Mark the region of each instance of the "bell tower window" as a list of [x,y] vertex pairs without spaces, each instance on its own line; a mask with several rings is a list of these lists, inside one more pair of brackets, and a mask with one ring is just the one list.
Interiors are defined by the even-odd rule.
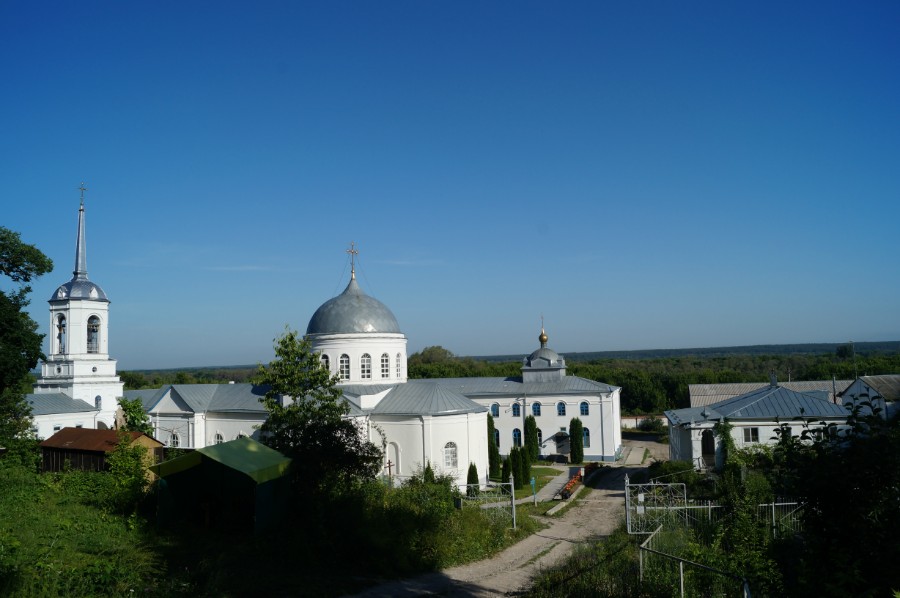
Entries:
[[66,318],[61,314],[57,316],[56,326],[57,328],[57,341],[56,354],[64,354],[66,351]]
[[87,353],[99,353],[100,341],[100,319],[96,316],[91,316],[88,321],[87,328]]
[[381,357],[381,376],[384,380],[390,377],[390,365],[389,361],[390,359],[388,354],[384,353]]

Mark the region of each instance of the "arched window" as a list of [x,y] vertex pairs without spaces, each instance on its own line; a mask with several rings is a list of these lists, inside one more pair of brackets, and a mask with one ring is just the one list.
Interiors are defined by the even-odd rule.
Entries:
[[589,448],[590,446],[590,434],[588,428],[583,428],[583,448]]
[[170,434],[169,443],[169,447],[175,448],[179,447],[180,443],[180,441],[179,437],[177,433],[172,433]]
[[401,355],[399,352],[396,357],[396,366],[395,364],[396,372],[396,378],[401,378]]
[[493,403],[495,404],[492,404],[490,409],[491,411],[491,415],[496,418],[500,417],[499,416],[499,409],[500,407],[498,403]]
[[222,434],[218,432],[215,434],[215,438],[214,440],[215,444],[220,444],[224,442],[224,438]]
[[381,378],[386,379],[390,377],[390,370],[389,355],[385,352],[381,357]]
[[566,406],[564,402],[559,402],[557,405],[557,412],[558,416],[565,416],[566,414]]
[[98,411],[102,409],[102,397],[99,395],[95,397],[95,407]]
[[66,318],[62,314],[58,315],[56,324],[57,328],[57,354],[64,354],[66,351]]
[[248,437],[243,432],[239,432],[236,437],[236,439],[240,439]]
[[361,379],[371,379],[372,375],[371,367],[372,365],[372,360],[371,356],[367,352],[361,356],[360,364],[361,368]]
[[448,469],[455,469],[458,467],[457,446],[454,442],[448,442],[444,447],[444,467]]
[[540,416],[541,414],[541,404],[538,402],[536,402],[532,404],[532,414],[536,417]]
[[522,447],[522,435],[520,429],[516,428],[512,432],[513,438],[513,447]]
[[499,430],[495,429],[494,430],[494,440],[495,444],[499,449],[500,443],[500,434]]
[[91,316],[88,321],[87,328],[87,353],[99,353],[100,341],[100,319],[96,316]]
[[521,416],[521,412],[520,405],[518,402],[514,402],[512,406],[512,413],[513,417],[519,417]]
[[342,380],[350,380],[350,363],[349,356],[345,354],[340,355],[339,368],[339,378]]
[[329,355],[322,354],[320,357],[321,363],[324,369],[328,370],[330,374],[330,360],[328,356]]
[[543,444],[543,437],[542,430],[538,428],[537,430],[537,434],[538,444],[539,446]]
[[589,414],[589,406],[587,402],[581,402],[580,405],[580,415],[583,416],[588,416]]

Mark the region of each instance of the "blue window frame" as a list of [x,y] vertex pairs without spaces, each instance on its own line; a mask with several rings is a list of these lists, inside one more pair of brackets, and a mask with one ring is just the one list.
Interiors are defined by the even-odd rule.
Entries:
[[590,446],[590,434],[588,428],[583,428],[583,448],[589,448]]
[[566,404],[563,402],[559,402],[557,405],[557,412],[558,416],[565,416],[566,414]]
[[535,417],[540,416],[541,414],[541,404],[538,402],[536,402],[532,404],[532,412]]
[[520,417],[521,415],[521,410],[520,405],[518,402],[514,402],[512,406],[512,413],[513,417]]
[[580,415],[584,416],[588,416],[589,414],[589,406],[587,402],[581,402],[580,407]]
[[512,432],[513,438],[513,447],[522,447],[522,435],[520,429],[516,428]]
[[500,407],[498,403],[495,403],[491,405],[491,415],[496,418],[499,417],[499,407]]

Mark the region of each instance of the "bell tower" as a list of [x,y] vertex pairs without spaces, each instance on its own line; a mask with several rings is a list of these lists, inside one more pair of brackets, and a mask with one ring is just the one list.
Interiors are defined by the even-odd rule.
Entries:
[[113,428],[118,398],[124,396],[124,385],[116,373],[116,362],[108,354],[109,308],[110,301],[100,286],[88,279],[86,258],[84,193],[87,189],[82,182],[75,255],[75,266],[72,279],[58,288],[50,298],[50,345],[47,359],[42,365],[41,377],[34,386],[34,394],[63,393],[74,399],[82,400],[98,409],[97,427]]

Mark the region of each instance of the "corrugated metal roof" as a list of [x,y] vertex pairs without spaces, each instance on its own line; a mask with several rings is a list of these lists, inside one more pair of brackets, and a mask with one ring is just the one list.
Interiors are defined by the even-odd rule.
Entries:
[[[752,382],[748,383],[691,384],[689,386],[690,403],[691,407],[700,407],[713,404],[769,386],[769,382]],[[799,392],[823,391],[828,393],[830,401],[834,402],[834,395],[833,391],[835,387],[840,395],[853,381],[849,380],[840,380],[834,381],[834,386],[831,380],[822,381],[795,381],[780,383],[782,387]]]
[[140,397],[146,411],[152,409],[170,389],[173,394],[184,402],[194,413],[213,412],[242,412],[265,413],[265,407],[260,401],[267,389],[264,387],[246,383],[234,384],[178,384],[166,386],[158,390],[126,391],[126,397]]
[[[93,451],[112,452],[119,443],[119,434],[126,434],[132,442],[144,435],[140,432],[122,432],[115,430],[101,430],[82,428],[66,427],[40,443],[40,447]],[[161,447],[163,444],[148,436],[148,438]]]
[[435,379],[431,381],[465,396],[471,397],[476,396],[518,394],[551,395],[577,394],[587,392],[598,392],[609,393],[614,391],[617,387],[575,376],[566,376],[554,381],[523,383],[522,378],[518,377],[452,378]]
[[435,416],[465,413],[476,413],[488,410],[477,404],[465,396],[457,393],[439,384],[434,380],[411,380],[404,384],[400,384],[385,396],[371,412],[375,414],[392,415],[431,415]]
[[825,399],[824,395],[820,395],[795,391],[780,385],[776,386],[766,385],[765,387],[709,405],[666,411],[665,415],[675,425],[691,422],[716,421],[725,418],[732,420],[770,420],[779,419],[783,421],[799,417],[806,418],[847,418],[848,410]]
[[73,413],[90,412],[96,412],[97,408],[80,399],[75,399],[63,393],[47,393],[45,394],[30,394],[26,395],[26,400],[32,408],[32,415],[43,415]]
[[896,401],[900,400],[900,375],[875,375],[871,376],[863,376],[859,378],[871,388],[875,390],[887,401]]

